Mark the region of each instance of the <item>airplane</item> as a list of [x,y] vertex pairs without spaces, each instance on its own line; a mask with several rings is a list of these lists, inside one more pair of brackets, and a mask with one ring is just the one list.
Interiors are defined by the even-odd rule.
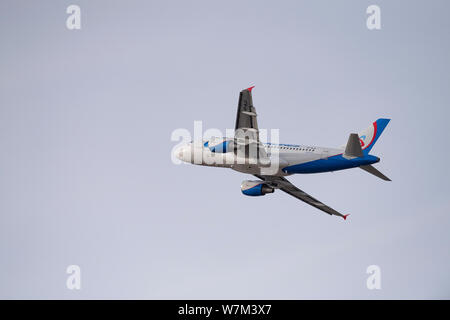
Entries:
[[335,215],[341,217],[345,220],[349,214],[342,214],[306,193],[289,182],[285,177],[294,174],[305,174],[329,172],[354,168],[359,168],[385,181],[392,181],[372,165],[379,162],[380,158],[369,153],[388,124],[390,119],[381,118],[372,123],[368,128],[358,134],[354,133],[350,134],[346,145],[334,148],[289,144],[280,144],[264,143],[260,141],[256,110],[253,104],[252,93],[253,86],[240,92],[236,120],[234,137],[213,137],[205,141],[191,142],[175,148],[174,152],[176,157],[185,162],[199,165],[230,168],[237,171],[253,175],[259,180],[244,180],[241,185],[241,192],[248,196],[263,196],[273,192],[278,189],[330,215]]

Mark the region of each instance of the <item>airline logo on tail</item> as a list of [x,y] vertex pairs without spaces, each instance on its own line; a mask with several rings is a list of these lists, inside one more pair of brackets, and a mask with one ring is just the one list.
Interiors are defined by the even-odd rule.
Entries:
[[359,133],[359,136],[362,150],[365,150],[364,154],[368,154],[379,137],[387,125],[389,123],[390,119],[385,119],[381,118],[374,122],[365,130]]
[[363,150],[371,145],[376,135],[377,127],[377,123],[375,122],[368,128],[367,128],[363,135],[360,136],[360,139],[362,142],[361,146]]
[[363,148],[365,145],[364,141],[366,137],[365,135],[362,135],[359,140],[360,140],[361,147]]

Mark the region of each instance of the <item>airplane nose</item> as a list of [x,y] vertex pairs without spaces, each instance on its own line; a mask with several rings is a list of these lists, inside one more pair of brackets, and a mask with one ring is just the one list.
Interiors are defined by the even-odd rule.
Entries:
[[179,146],[181,147],[176,148],[174,152],[177,159],[184,161],[183,160],[183,152],[184,146]]
[[176,158],[184,162],[190,162],[191,154],[191,149],[189,145],[183,145],[175,149],[174,153],[175,153]]

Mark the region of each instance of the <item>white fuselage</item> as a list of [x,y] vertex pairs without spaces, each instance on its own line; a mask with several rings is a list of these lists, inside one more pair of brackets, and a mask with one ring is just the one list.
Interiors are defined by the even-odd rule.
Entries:
[[204,166],[223,167],[230,168],[245,173],[284,176],[291,174],[281,170],[284,168],[295,165],[328,158],[342,153],[343,149],[285,144],[273,144],[267,143],[263,144],[268,157],[271,163],[262,163],[255,160],[252,162],[243,157],[240,157],[233,152],[212,152],[210,148],[204,146],[204,142],[193,143],[195,142],[190,143],[179,147],[174,151],[177,158],[185,162]]

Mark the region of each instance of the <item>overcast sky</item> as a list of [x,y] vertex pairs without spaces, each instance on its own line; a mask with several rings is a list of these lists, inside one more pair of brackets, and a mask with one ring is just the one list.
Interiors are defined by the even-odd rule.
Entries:
[[[78,299],[85,298],[191,299],[242,298],[269,299],[333,298],[382,299],[450,298],[450,223],[448,122],[450,114],[450,26],[448,1],[81,1],[10,1],[0,1],[0,298]],[[347,221],[327,215],[282,192],[254,198],[241,195],[240,182],[254,177],[230,170],[171,163],[171,149],[178,143],[170,140],[173,131],[181,127],[193,132],[194,120],[202,120],[204,128],[234,128],[239,91],[254,84],[253,96],[260,128],[279,128],[281,142],[334,147],[347,143],[348,133],[360,131],[381,116],[392,119],[371,153],[382,158],[375,166],[394,181],[387,183],[359,169],[330,173],[291,176],[289,181],[339,211],[351,214]],[[373,3],[381,7],[381,30],[366,29],[366,8]],[[81,30],[66,29],[67,7],[72,3],[81,7]],[[68,290],[66,269],[70,264],[81,267],[81,290]],[[378,265],[381,270],[381,290],[367,290],[367,266]]]

